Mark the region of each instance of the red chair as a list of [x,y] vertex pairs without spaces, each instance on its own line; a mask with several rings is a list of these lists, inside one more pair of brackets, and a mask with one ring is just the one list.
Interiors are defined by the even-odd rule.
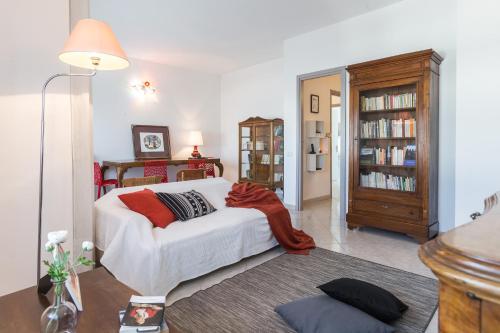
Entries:
[[188,162],[188,169],[205,169],[207,177],[214,177],[215,179],[215,168],[214,163],[207,163],[207,160],[202,158],[203,159],[189,159]]
[[102,188],[105,194],[106,192],[106,187],[109,186],[113,186],[118,187],[118,180],[116,179],[108,179],[104,180],[103,173],[101,167],[98,162],[94,162],[94,182],[95,186],[98,186],[98,191],[97,198],[99,199],[101,195],[101,190]]
[[167,162],[165,161],[145,161],[144,166],[144,177],[157,176],[162,176],[161,182],[164,183],[168,183]]

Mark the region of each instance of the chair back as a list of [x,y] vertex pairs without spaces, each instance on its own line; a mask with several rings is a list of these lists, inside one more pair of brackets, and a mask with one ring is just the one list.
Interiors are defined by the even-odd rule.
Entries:
[[202,158],[200,159],[189,159],[188,162],[188,169],[205,169],[206,171],[207,176],[215,177],[215,170],[214,163],[207,163],[207,159]]
[[178,182],[180,181],[184,181],[202,179],[206,179],[207,177],[206,170],[204,169],[184,169],[179,171],[178,170],[176,177]]
[[122,184],[123,187],[141,186],[145,185],[149,185],[162,183],[162,180],[163,176],[149,176],[147,177],[129,178],[123,179]]
[[203,158],[192,158],[188,159],[188,169],[204,169],[207,160]]
[[166,161],[145,161],[144,164],[144,175],[145,177],[156,176],[161,176],[161,182],[164,183],[168,182],[167,163]]
[[94,185],[100,186],[103,182],[103,176],[101,167],[99,163],[98,162],[94,162]]

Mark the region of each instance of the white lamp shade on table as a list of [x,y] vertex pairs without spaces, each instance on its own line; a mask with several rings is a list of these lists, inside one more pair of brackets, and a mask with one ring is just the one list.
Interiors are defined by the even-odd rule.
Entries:
[[188,140],[188,145],[195,146],[199,146],[203,145],[203,140],[201,131],[192,131],[189,133]]
[[59,55],[60,60],[70,65],[95,70],[116,70],[125,68],[129,66],[129,61],[110,27],[106,23],[92,19],[81,19],[75,26],[65,44],[63,49]]

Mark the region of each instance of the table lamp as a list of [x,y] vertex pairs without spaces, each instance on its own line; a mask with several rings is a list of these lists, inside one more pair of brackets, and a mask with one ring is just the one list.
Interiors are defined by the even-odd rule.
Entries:
[[42,99],[41,120],[39,188],[38,229],[37,274],[37,287],[39,293],[46,294],[51,287],[50,279],[47,274],[40,280],[41,270],[41,243],[42,221],[43,197],[43,178],[44,156],[44,135],[45,127],[44,122],[46,89],[49,83],[54,79],[58,77],[72,77],[76,76],[91,77],[95,75],[97,70],[114,70],[123,69],[129,66],[129,62],[127,57],[111,29],[106,23],[92,19],[82,19],[76,24],[69,37],[66,41],[63,49],[59,55],[59,59],[63,62],[70,65],[91,70],[91,72],[79,74],[66,73],[56,74],[48,78],[44,84],[42,90]]
[[194,158],[201,158],[201,155],[198,150],[198,146],[204,145],[203,144],[203,140],[201,131],[191,131],[189,134],[188,140],[188,144],[194,146],[193,152],[192,152],[191,156]]

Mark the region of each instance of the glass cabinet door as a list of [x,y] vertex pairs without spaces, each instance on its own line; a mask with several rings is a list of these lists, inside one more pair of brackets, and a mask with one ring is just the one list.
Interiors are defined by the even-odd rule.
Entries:
[[359,123],[359,146],[358,150],[359,182],[360,187],[366,188],[398,191],[415,193],[417,189],[417,115],[417,85],[412,83],[407,85],[393,86],[368,90],[359,90],[359,109],[358,113]]
[[253,160],[253,146],[254,142],[253,137],[253,127],[249,126],[245,127],[240,127],[240,141],[241,145],[240,150],[241,158],[240,169],[241,179],[251,180],[255,179],[254,173]]
[[276,187],[283,187],[284,167],[284,127],[282,123],[274,126],[273,132],[274,136],[273,148],[274,152],[274,168],[273,181]]
[[271,150],[270,152],[271,144],[271,127],[269,123],[264,125],[255,125],[255,181],[265,183],[269,183],[271,175]]

